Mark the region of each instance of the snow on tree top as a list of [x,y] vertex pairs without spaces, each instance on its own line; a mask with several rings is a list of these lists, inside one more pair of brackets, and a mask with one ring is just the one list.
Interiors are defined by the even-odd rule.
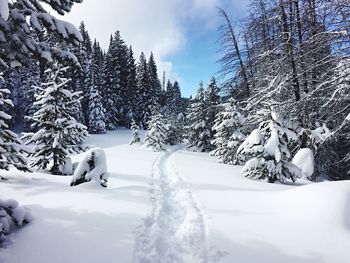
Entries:
[[9,14],[9,9],[8,0],[0,0],[0,16],[6,21],[8,20]]

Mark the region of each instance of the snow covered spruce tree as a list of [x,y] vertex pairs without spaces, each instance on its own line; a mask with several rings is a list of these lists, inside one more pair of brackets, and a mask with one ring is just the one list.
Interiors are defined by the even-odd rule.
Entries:
[[[13,66],[18,66],[26,62],[33,57],[38,60],[46,62],[51,62],[55,59],[61,61],[70,61],[74,63],[78,62],[75,56],[68,52],[52,47],[46,41],[38,41],[33,36],[33,32],[37,32],[40,34],[45,30],[52,35],[69,42],[77,45],[83,39],[78,30],[71,24],[58,19],[46,11],[41,4],[42,1],[34,0],[29,1],[23,0],[10,1],[2,0],[0,8],[0,15],[2,19],[2,25],[0,31],[2,36],[0,40],[0,65],[4,67]],[[81,3],[83,0],[71,0],[57,1],[49,0],[44,2],[56,11],[59,15],[63,15],[71,10],[72,6],[76,3]]]
[[57,175],[61,174],[61,169],[69,152],[77,152],[82,149],[80,146],[88,135],[86,127],[75,120],[73,116],[80,101],[80,93],[67,90],[66,86],[69,80],[61,76],[68,68],[57,68],[47,70],[49,82],[43,83],[40,87],[36,87],[36,100],[35,104],[40,109],[33,115],[32,120],[39,129],[36,133],[31,133],[25,134],[23,138],[27,139],[26,144],[35,144],[34,151],[30,156],[34,158],[30,166],[42,169],[46,169],[52,160],[52,165],[50,169],[51,173]]
[[324,137],[317,142],[318,146],[315,151],[316,171],[311,179],[315,180],[319,178],[324,178],[332,180],[350,180],[350,113],[338,128],[332,132],[326,131],[326,136],[322,136]]
[[162,114],[157,110],[154,110],[154,111],[148,124],[148,128],[146,136],[144,141],[146,145],[146,146],[151,148],[155,151],[159,151],[164,150],[164,146],[166,143],[167,133],[166,126],[165,126]]
[[102,99],[96,87],[94,86],[95,87],[91,87],[90,91],[89,100],[88,110],[89,112],[89,116],[88,120],[89,122],[88,126],[90,135],[91,134],[102,134],[106,133],[105,116],[105,110],[102,104]]
[[263,112],[263,114],[267,117],[259,126],[259,128],[254,130],[240,146],[238,149],[237,154],[241,158],[246,158],[248,160],[242,170],[243,175],[249,178],[257,180],[266,180],[271,183],[273,183],[277,180],[284,182],[290,180],[294,182],[302,176],[301,171],[297,166],[289,162],[291,155],[288,149],[288,143],[298,138],[294,131],[290,129],[285,120],[280,117],[279,114],[273,111]]
[[195,98],[191,102],[189,109],[189,113],[187,118],[188,120],[189,126],[186,128],[188,132],[187,136],[189,144],[189,147],[203,152],[208,151],[212,148],[210,134],[211,127],[209,126],[207,114],[208,110],[208,107],[206,99],[206,95],[205,91],[203,87],[203,83],[201,82]]
[[135,144],[140,143],[141,139],[140,134],[140,127],[136,124],[135,120],[132,120],[131,127],[132,133],[132,137],[129,144],[131,145]]
[[168,116],[167,125],[166,123],[167,133],[167,138],[166,140],[167,144],[174,145],[178,144],[183,142],[184,136],[184,123],[181,117],[181,115],[173,115],[169,117]]
[[[213,127],[215,122],[216,116],[218,112],[218,106],[220,102],[219,90],[217,85],[216,80],[213,76],[209,83],[206,93],[206,100],[208,108],[207,114],[208,122],[209,127]],[[210,136],[212,140],[216,131],[212,129],[210,131]]]
[[238,103],[235,99],[231,98],[228,102],[222,105],[223,109],[217,114],[213,128],[214,131],[216,132],[212,141],[215,148],[211,153],[211,155],[216,156],[221,159],[223,163],[230,164],[237,164],[236,152],[239,146],[243,141],[245,139],[245,135],[242,133],[241,129],[244,123],[245,118],[241,113],[238,107]]
[[[4,110],[7,106],[9,107],[13,107],[12,101],[8,98],[10,94],[10,90],[0,88],[0,169],[4,170],[8,170],[11,165],[15,166],[18,169],[24,171],[29,171],[25,154],[28,154],[24,149],[21,141],[15,133],[10,130],[8,125],[8,121],[11,120],[11,116],[7,114]],[[0,173],[0,180],[4,178]],[[3,78],[0,76],[1,80]]]

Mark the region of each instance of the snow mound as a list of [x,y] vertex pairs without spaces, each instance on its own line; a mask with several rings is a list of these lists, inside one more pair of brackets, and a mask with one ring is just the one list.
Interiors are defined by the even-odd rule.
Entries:
[[85,153],[84,157],[78,165],[75,171],[71,182],[71,186],[75,186],[85,182],[89,182],[92,180],[100,182],[101,186],[106,187],[108,179],[107,166],[106,155],[103,149],[99,148],[93,148]]
[[297,152],[292,161],[293,165],[294,164],[301,169],[302,173],[302,177],[303,179],[307,179],[309,178],[313,175],[314,171],[315,162],[314,159],[314,155],[313,151],[309,148],[302,148]]
[[346,181],[340,181],[338,182],[328,182],[316,183],[303,186],[283,192],[283,196],[281,199],[282,204],[288,207],[288,212],[294,217],[300,217],[302,222],[307,222],[311,220],[319,220],[313,224],[319,224],[322,226],[331,225],[339,229],[346,228],[350,231],[350,182]]
[[32,217],[30,211],[25,208],[20,207],[17,201],[12,199],[8,200],[1,200],[0,198],[0,244],[5,241],[7,240],[7,236],[16,228],[14,227],[19,227],[23,225],[32,221]]

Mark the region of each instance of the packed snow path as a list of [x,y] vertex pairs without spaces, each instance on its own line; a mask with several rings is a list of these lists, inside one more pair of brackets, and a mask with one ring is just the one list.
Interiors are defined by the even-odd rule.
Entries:
[[172,155],[181,148],[176,148],[161,154],[154,164],[152,174],[151,190],[150,190],[152,209],[149,215],[145,218],[142,226],[138,229],[139,235],[135,249],[135,262],[160,262],[164,263],[169,262],[208,262],[207,239],[205,220],[197,200],[196,200],[177,170],[172,159]]

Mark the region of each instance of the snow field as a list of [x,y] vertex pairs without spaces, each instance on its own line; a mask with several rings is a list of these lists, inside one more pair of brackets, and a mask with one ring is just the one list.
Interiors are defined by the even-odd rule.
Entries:
[[208,219],[208,223],[210,246],[220,251],[223,256],[220,262],[292,262],[315,262],[344,263],[349,262],[350,253],[347,247],[350,242],[350,182],[333,182],[304,185],[297,185],[269,184],[262,182],[250,180],[239,175],[241,167],[218,164],[210,157],[205,154],[192,153],[185,151],[178,151],[174,157],[176,165],[193,192],[199,199],[203,206]]
[[[89,137],[89,143],[105,150],[109,175],[108,188],[103,188],[94,181],[74,187],[69,187],[71,177],[55,176],[43,173],[26,174],[11,171],[7,174],[9,180],[0,182],[0,199],[15,199],[23,206],[31,209],[34,220],[11,236],[11,244],[0,252],[0,263],[24,263],[126,262],[198,262],[281,263],[348,263],[350,256],[348,245],[350,241],[350,182],[329,182],[305,185],[303,181],[288,185],[276,183],[269,184],[244,178],[240,174],[242,167],[220,164],[217,159],[206,154],[187,151],[183,146],[170,147],[164,152],[156,152],[138,145],[129,146],[131,130],[121,129],[115,132]],[[83,155],[72,156],[73,162],[83,159]]]

